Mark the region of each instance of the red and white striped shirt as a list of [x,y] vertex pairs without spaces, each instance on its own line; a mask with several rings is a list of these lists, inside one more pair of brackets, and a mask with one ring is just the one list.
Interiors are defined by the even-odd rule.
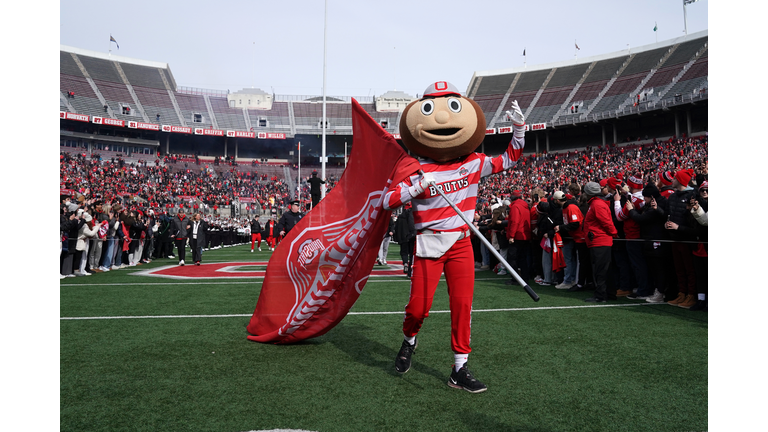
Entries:
[[409,188],[419,181],[422,176],[417,172],[388,191],[384,199],[384,208],[389,211],[410,201],[413,205],[413,215],[416,230],[452,231],[465,229],[466,224],[461,218],[439,194],[435,188],[440,188],[445,194],[464,214],[469,221],[473,220],[476,206],[478,185],[481,178],[507,170],[516,164],[523,151],[525,143],[523,126],[515,126],[513,137],[504,153],[493,158],[481,153],[472,153],[462,158],[445,163],[439,163],[430,159],[420,160],[421,168],[425,173],[432,173],[436,183],[414,198],[410,196]]

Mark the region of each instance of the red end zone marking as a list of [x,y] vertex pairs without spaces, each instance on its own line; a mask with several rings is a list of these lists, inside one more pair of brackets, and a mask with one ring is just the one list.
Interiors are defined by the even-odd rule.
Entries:
[[[241,271],[237,269],[245,267],[261,266],[266,267],[269,262],[263,261],[256,262],[201,263],[200,267],[193,264],[188,264],[184,266],[172,265],[131,273],[133,275],[160,277],[176,279],[211,279],[244,278],[264,278],[267,270],[247,271],[248,270]],[[373,277],[396,276],[404,276],[403,270],[402,261],[392,261],[387,263],[394,268],[376,268],[379,266],[374,266],[370,276]]]

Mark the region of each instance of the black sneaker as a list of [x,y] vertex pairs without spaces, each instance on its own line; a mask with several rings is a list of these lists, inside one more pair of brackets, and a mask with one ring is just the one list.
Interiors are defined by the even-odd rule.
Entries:
[[479,393],[487,390],[487,386],[472,376],[472,372],[468,368],[468,364],[463,365],[457,372],[453,366],[451,368],[451,374],[447,383],[451,387],[459,389],[463,389],[471,393]]
[[603,303],[607,301],[606,300],[601,298],[593,297],[592,297],[590,298],[585,299],[585,303],[586,302]]
[[396,358],[395,363],[395,368],[397,372],[402,373],[406,373],[410,369],[411,365],[411,357],[415,350],[418,345],[418,338],[416,338],[413,345],[408,344],[408,342],[404,340]]
[[695,304],[688,309],[691,311],[706,311],[706,300],[697,300],[696,304]]

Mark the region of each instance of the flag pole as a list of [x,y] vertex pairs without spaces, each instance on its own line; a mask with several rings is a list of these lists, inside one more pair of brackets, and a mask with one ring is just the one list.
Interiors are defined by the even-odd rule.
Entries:
[[527,48],[524,48],[523,56],[524,58],[524,69],[526,69],[527,61],[527,56],[526,52]]
[[297,187],[297,199],[300,200],[301,198],[301,181],[300,183],[301,176],[300,172],[301,168],[300,145],[300,140],[298,143],[298,166]]
[[[499,261],[506,269],[523,287],[528,294],[534,301],[538,302],[540,298],[533,290],[518,274],[511,266],[495,249],[491,244],[467,218],[461,210],[447,197],[443,191],[433,182],[429,184],[434,187],[434,188],[461,218],[475,235],[477,237],[484,243],[486,247]],[[418,170],[423,177],[424,173],[423,170]]]

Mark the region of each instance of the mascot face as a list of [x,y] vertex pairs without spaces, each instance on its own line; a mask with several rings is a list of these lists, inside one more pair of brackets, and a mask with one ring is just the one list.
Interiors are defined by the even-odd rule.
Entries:
[[403,142],[408,149],[420,156],[432,159],[439,162],[444,162],[464,156],[475,150],[484,139],[486,126],[484,114],[478,105],[470,99],[462,97],[454,86],[446,82],[436,82],[426,89],[423,98],[409,104],[403,112],[400,124],[400,132]]

